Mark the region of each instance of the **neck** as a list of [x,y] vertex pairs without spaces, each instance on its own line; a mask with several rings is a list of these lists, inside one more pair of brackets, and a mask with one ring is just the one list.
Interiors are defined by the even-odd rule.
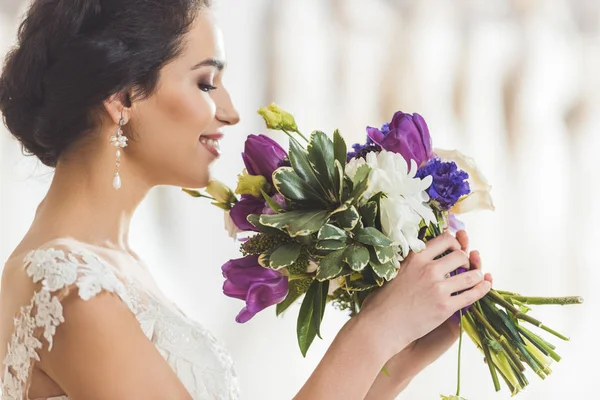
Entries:
[[58,163],[52,183],[47,195],[38,208],[31,232],[45,237],[49,235],[51,238],[70,237],[87,243],[128,251],[128,235],[133,214],[152,186],[133,170],[132,166],[124,162],[120,172],[123,186],[117,191],[112,185],[115,170],[115,158],[103,156],[93,160],[89,159],[79,162]]

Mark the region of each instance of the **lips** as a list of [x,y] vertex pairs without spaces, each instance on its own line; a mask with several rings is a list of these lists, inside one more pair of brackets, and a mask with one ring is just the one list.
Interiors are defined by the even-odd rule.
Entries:
[[199,140],[202,145],[210,152],[217,157],[221,156],[220,155],[220,146],[219,141],[224,135],[220,133],[216,133],[214,134],[205,134],[201,136]]

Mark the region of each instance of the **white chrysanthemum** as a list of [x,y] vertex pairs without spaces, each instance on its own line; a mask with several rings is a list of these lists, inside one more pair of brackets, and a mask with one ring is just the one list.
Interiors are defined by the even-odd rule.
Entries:
[[417,166],[414,160],[411,160],[410,173],[403,155],[385,151],[379,153],[371,152],[366,155],[366,160],[361,158],[352,160],[347,164],[345,172],[353,181],[360,166],[366,163],[371,167],[369,186],[363,198],[367,199],[378,192],[382,192],[388,197],[381,199],[381,220],[383,232],[401,248],[402,256],[406,257],[410,250],[417,252],[425,248],[424,242],[418,239],[419,225],[423,219],[427,224],[436,221],[433,211],[428,204],[429,197],[425,190],[432,184],[432,177],[428,176],[423,179],[416,178]]

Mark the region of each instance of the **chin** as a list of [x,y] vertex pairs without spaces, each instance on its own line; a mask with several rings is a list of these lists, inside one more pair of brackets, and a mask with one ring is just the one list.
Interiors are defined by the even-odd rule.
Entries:
[[179,185],[179,186],[199,189],[208,186],[210,179],[211,178],[209,173],[204,173],[206,174],[199,174],[195,176],[187,177],[187,179],[185,179],[185,185]]

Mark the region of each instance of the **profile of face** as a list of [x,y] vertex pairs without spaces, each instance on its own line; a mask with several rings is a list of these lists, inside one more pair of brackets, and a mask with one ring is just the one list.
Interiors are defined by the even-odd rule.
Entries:
[[[221,33],[216,25],[214,16],[209,8],[200,11],[188,33],[184,36],[181,53],[162,68],[156,89],[148,98],[133,101],[128,111],[128,124],[122,129],[130,138],[128,145],[123,151],[123,168],[129,169],[129,176],[143,180],[151,186],[168,185],[199,188],[207,185],[210,179],[209,166],[219,156],[219,140],[224,134],[223,128],[238,123],[239,116],[233,105],[228,92],[222,83],[225,65],[225,52]],[[113,99],[105,101],[105,106],[114,120],[120,117]]]

